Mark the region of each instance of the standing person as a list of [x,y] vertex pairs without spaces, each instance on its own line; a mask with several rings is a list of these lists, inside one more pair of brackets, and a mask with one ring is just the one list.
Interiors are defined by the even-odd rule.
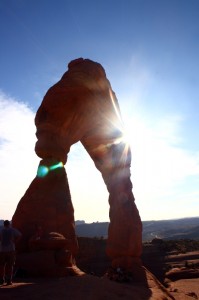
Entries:
[[4,226],[0,231],[0,239],[1,243],[0,256],[0,283],[2,286],[5,282],[8,285],[12,285],[13,267],[15,263],[15,257],[16,259],[15,250],[15,244],[20,238],[22,234],[17,229],[13,228],[10,226],[10,222],[7,220],[4,221]]

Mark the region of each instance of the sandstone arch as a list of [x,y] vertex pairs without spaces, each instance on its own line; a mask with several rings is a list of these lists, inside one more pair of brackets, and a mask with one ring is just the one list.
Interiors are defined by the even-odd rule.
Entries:
[[72,253],[71,265],[75,264],[73,258],[77,254],[78,246],[75,234],[73,208],[71,197],[64,165],[67,161],[67,155],[72,144],[80,141],[94,162],[96,167],[101,173],[109,193],[110,214],[110,222],[107,245],[107,254],[111,258],[113,267],[124,267],[131,271],[135,264],[140,263],[140,257],[142,249],[142,225],[133,194],[130,176],[131,152],[129,146],[122,140],[123,126],[118,102],[104,71],[101,65],[88,59],[79,58],[69,63],[68,70],[57,83],[48,90],[36,114],[35,121],[37,129],[36,135],[38,139],[35,148],[36,153],[41,159],[39,169],[42,173],[42,176],[37,175],[20,201],[18,205],[12,220],[14,226],[21,230],[23,234],[23,238],[19,247],[19,251],[24,252],[28,251],[28,241],[34,230],[34,225],[43,226],[44,233],[57,232],[63,235],[67,241],[67,249]]

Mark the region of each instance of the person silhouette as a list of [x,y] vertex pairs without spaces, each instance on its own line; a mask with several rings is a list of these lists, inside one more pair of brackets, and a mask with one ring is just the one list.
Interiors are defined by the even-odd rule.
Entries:
[[1,243],[0,256],[0,283],[2,286],[5,282],[8,285],[12,285],[13,269],[15,262],[16,258],[15,247],[15,243],[20,239],[22,235],[20,231],[15,228],[11,227],[10,221],[6,220],[5,219],[3,228],[0,231],[0,239]]

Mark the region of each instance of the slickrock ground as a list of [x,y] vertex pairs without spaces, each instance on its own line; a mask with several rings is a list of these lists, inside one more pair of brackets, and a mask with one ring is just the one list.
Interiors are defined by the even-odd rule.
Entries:
[[175,282],[171,282],[168,289],[172,295],[173,295],[176,300],[186,300],[190,299],[194,300],[195,299],[199,299],[199,278],[194,278],[190,279],[182,279]]
[[[193,251],[187,250],[192,248],[193,241],[187,242],[187,248],[182,251],[174,251],[171,249],[168,251],[161,250],[161,245],[156,245],[148,244],[144,249],[144,254],[143,261],[145,266],[160,280],[175,299],[178,300],[199,299],[199,251]],[[179,246],[184,245],[184,241],[176,241],[178,240],[172,242]]]
[[158,247],[147,248],[147,254],[144,259],[145,265],[147,267],[146,272],[148,287],[138,282],[120,283],[113,281],[102,275],[106,272],[109,262],[105,256],[105,241],[94,239],[80,239],[81,250],[78,258],[78,265],[88,273],[95,272],[98,276],[83,274],[81,276],[58,278],[15,278],[15,283],[11,286],[4,286],[0,288],[0,300],[10,300],[14,299],[27,300],[60,300],[65,299],[77,300],[81,299],[90,300],[145,300],[165,300],[169,299],[182,300],[192,300],[199,299],[199,251],[195,251],[183,253],[166,253],[162,253]]
[[[12,286],[2,286],[0,289],[0,299],[5,300],[19,299],[22,300],[31,300],[35,299],[40,300],[63,300],[67,299],[76,300],[82,299],[89,300],[119,300],[123,299],[128,300],[168,300],[172,299],[179,300],[190,300],[199,299],[199,278],[183,279],[179,279],[172,281],[167,279],[166,289],[147,269],[146,274],[148,286],[142,284],[138,282],[120,283],[110,280],[105,276],[100,277],[86,274],[79,276],[72,276],[61,278],[17,278]],[[178,277],[180,271],[174,269],[172,273],[178,272]]]
[[138,284],[127,284],[110,281],[106,278],[101,278],[89,275],[78,277],[72,277],[52,279],[36,279],[22,280],[17,282],[12,286],[5,286],[0,289],[0,299],[5,300],[19,299],[22,300],[36,300],[63,300],[68,299],[79,300],[83,299],[88,300],[119,300],[123,299],[128,300],[165,300],[169,299],[182,300],[190,300],[199,299],[199,279],[184,279],[171,284],[170,289],[169,287],[171,297],[163,290],[157,286],[155,282],[151,282],[149,289]]
[[167,264],[173,267],[165,274],[165,281],[167,288],[175,298],[176,300],[193,299],[199,299],[199,251],[195,251],[191,252],[187,252],[183,254],[176,254],[167,256],[166,260],[165,260]]
[[64,299],[78,300],[82,299],[89,300],[108,300],[112,299],[119,300],[123,299],[128,300],[146,300],[150,299],[157,300],[167,300],[174,299],[149,272],[147,272],[148,288],[139,283],[120,283],[109,280],[107,277],[98,277],[90,275],[84,275],[75,277],[71,277],[51,279],[31,279],[15,283],[13,286],[5,286],[0,289],[0,298],[4,300],[18,299],[23,300],[27,299],[31,300],[35,299],[40,300],[60,300]]

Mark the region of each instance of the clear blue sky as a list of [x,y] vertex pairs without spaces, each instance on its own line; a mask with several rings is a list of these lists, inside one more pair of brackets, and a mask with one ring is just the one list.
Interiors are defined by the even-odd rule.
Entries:
[[[199,74],[198,70],[199,44],[199,0],[101,0],[97,1],[65,0],[0,0],[0,153],[0,218],[11,218],[19,201],[35,176],[39,160],[34,153],[35,133],[34,116],[48,88],[56,82],[67,69],[68,61],[78,57],[90,58],[102,64],[119,101],[124,121],[132,147],[132,178],[137,207],[143,220],[177,218],[199,215],[199,132]],[[80,144],[72,147],[66,168],[68,173],[76,219],[83,219],[88,222],[97,221],[108,221],[108,195],[99,173]]]

